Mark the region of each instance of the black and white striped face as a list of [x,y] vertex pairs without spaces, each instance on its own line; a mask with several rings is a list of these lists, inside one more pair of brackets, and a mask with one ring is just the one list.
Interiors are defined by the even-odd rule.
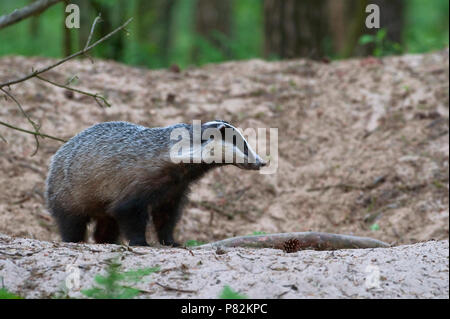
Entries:
[[202,160],[203,162],[231,164],[243,169],[254,170],[258,170],[267,164],[261,157],[257,155],[248,142],[237,128],[227,122],[219,120],[207,122],[202,125]]

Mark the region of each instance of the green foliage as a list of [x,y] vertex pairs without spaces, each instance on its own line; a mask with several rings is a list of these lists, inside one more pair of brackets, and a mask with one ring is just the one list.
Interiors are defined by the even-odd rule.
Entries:
[[440,181],[436,180],[434,182],[433,180],[433,185],[438,189],[443,189],[445,187]]
[[266,235],[267,233],[263,231],[255,231],[251,234],[255,236],[258,235]]
[[228,285],[226,285],[221,292],[219,296],[220,299],[247,299],[247,296],[243,295],[240,294],[231,289]]
[[71,297],[69,295],[69,290],[66,286],[64,282],[62,282],[59,289],[55,294],[51,296],[51,299],[71,299]]
[[375,223],[371,225],[370,228],[372,231],[376,231],[380,230],[380,226],[376,223]]
[[[8,54],[16,54],[32,56],[40,56],[59,57],[62,53],[62,27],[58,28],[54,26],[62,26],[64,18],[62,14],[63,10],[62,3],[52,6],[39,18],[39,22],[36,28],[34,28],[32,18],[25,19],[25,20],[0,30],[0,56]],[[13,1],[0,1],[0,16],[7,12],[11,12],[15,9],[23,7],[29,4],[29,0],[17,0]]]
[[382,28],[375,35],[367,34],[361,36],[359,40],[359,44],[364,45],[371,44],[375,45],[373,50],[372,55],[378,57],[395,54],[401,54],[403,49],[400,44],[392,42],[386,39],[387,31],[386,29]]
[[87,297],[98,299],[129,299],[137,296],[141,290],[125,285],[129,283],[133,284],[137,283],[143,279],[143,277],[147,276],[155,272],[159,271],[159,267],[147,268],[124,272],[121,271],[121,265],[117,258],[109,260],[109,262],[106,271],[106,276],[98,275],[95,276],[94,280],[97,286],[92,288],[80,291]]
[[0,292],[0,299],[24,299],[24,298],[8,291],[6,287],[4,285],[3,277],[0,276],[1,285]]
[[406,24],[404,30],[404,51],[411,53],[420,53],[444,48],[449,46],[449,0],[408,0],[406,3]]
[[0,288],[0,299],[25,299],[22,297],[17,295],[10,292],[5,288]]
[[[115,48],[111,43],[120,36],[124,37],[124,49],[117,58],[120,62],[152,68],[167,67],[174,63],[185,69],[188,65],[263,57],[264,27],[263,10],[264,0],[233,1],[230,36],[213,31],[213,41],[208,40],[195,33],[195,13],[196,1],[188,0],[178,0],[173,8],[172,26],[168,52],[164,53],[153,39],[153,34],[160,34],[161,30],[166,30],[156,16],[158,5],[150,6],[152,8],[141,17],[147,22],[155,21],[155,26],[147,30],[138,30],[138,0],[94,0],[101,8],[106,8],[111,14],[109,24],[113,27],[120,26],[121,13],[127,18],[132,16],[136,19],[129,26],[129,36],[123,31],[93,50],[92,55],[96,57],[110,57]],[[407,0],[405,4],[405,21],[402,43],[390,43],[386,38],[386,30],[382,29],[375,35],[362,35],[359,44],[374,46],[373,55],[378,56],[403,53],[419,53],[442,48],[449,45],[449,0]],[[0,30],[0,56],[12,54],[16,55],[61,57],[63,53],[63,39],[64,3],[58,3],[34,18],[30,18]],[[96,12],[89,6],[80,10],[90,10],[89,25],[82,24],[80,29],[71,30],[73,51],[79,49],[78,38],[81,30],[89,29]],[[12,0],[10,1],[0,1],[0,15],[28,5],[30,0]],[[331,58],[336,56],[331,38],[325,38],[323,44],[325,51]],[[101,35],[99,30],[94,36],[96,40]],[[138,38],[138,31],[145,34]],[[268,59],[278,59],[269,55]]]
[[194,240],[189,240],[185,242],[185,247],[192,247],[199,246],[205,244],[205,242]]

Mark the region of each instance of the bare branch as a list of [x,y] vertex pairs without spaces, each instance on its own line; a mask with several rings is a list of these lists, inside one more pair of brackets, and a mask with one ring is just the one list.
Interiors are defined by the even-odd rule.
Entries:
[[38,131],[40,127],[37,123],[34,122],[24,110],[21,105],[18,101],[12,94],[1,88],[0,87],[0,91],[1,91],[15,102],[21,112],[28,121],[33,127],[36,131]]
[[205,248],[230,247],[270,248],[282,249],[287,241],[297,241],[299,249],[329,250],[344,249],[389,247],[390,245],[381,241],[371,238],[336,234],[317,232],[298,232],[296,233],[286,233],[250,236],[244,236],[231,238],[199,246],[194,248],[198,249]]
[[66,141],[66,140],[56,137],[42,133],[33,131],[31,131],[17,127],[7,123],[0,121],[0,125],[2,125],[15,130],[30,134],[44,138],[47,138],[65,143]]
[[90,45],[82,50],[62,59],[55,63],[39,70],[36,70],[29,74],[21,78],[3,83],[0,84],[0,88],[13,85],[27,80],[31,78],[35,77],[40,74],[48,71],[78,56],[83,55],[102,42],[108,39],[113,35],[119,31],[125,28],[133,19],[132,17],[122,25],[100,39],[91,45]]
[[[26,113],[21,105],[18,101],[12,94],[1,88],[0,89],[1,91],[15,102],[19,109],[23,115],[33,127],[36,133],[39,133],[40,127],[37,123],[32,120],[28,114],[29,113]],[[39,142],[37,135],[34,135],[36,143],[36,148],[32,155],[33,157],[37,152],[38,150],[40,145]]]
[[90,35],[89,33],[88,39],[84,48],[85,51],[88,47],[90,42],[91,42],[92,36],[94,32],[95,27],[97,22],[101,20],[101,14],[99,14],[95,19],[91,28]]
[[10,25],[18,22],[32,15],[35,15],[41,13],[49,7],[63,0],[38,0],[25,7],[20,9],[15,10],[11,13],[0,17],[0,29],[6,27]]
[[[57,62],[39,70],[34,70],[29,74],[23,77],[0,84],[0,89],[5,95],[14,101],[23,115],[33,127],[34,131],[23,129],[4,122],[0,121],[0,125],[22,132],[34,135],[36,142],[36,149],[33,155],[35,155],[39,148],[39,141],[37,137],[48,138],[62,142],[67,142],[60,138],[45,134],[40,132],[40,125],[33,121],[30,117],[24,110],[16,98],[10,93],[3,88],[25,81],[31,78],[36,77],[41,80],[49,83],[53,85],[93,97],[100,107],[103,107],[101,101],[108,106],[112,106],[104,97],[99,94],[94,94],[68,87],[68,86],[59,84],[44,78],[39,75],[56,67],[78,56],[85,54],[93,48],[127,26],[132,21],[132,17],[122,25],[114,30],[91,45],[89,45],[95,28],[96,23],[100,20],[100,15],[94,20],[88,40],[84,49],[67,57],[62,59]],[[53,2],[55,3],[59,1],[54,0],[52,1],[35,1],[38,2]],[[7,142],[5,138],[0,134],[0,139]],[[6,17],[0,17],[0,20]]]
[[79,93],[85,95],[93,97],[96,102],[101,106],[99,107],[103,107],[103,106],[100,102],[99,104],[99,99],[103,101],[104,104],[108,107],[112,106],[111,105],[106,99],[106,98],[101,95],[97,93],[93,94],[93,93],[86,92],[78,89],[72,88],[68,86],[60,84],[57,83],[37,75],[36,77],[41,80],[49,83],[55,86],[62,88]]

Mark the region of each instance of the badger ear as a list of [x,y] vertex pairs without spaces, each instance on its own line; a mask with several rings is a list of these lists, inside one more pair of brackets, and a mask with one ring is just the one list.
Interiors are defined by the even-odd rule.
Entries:
[[226,127],[226,122],[220,121],[210,121],[212,122],[207,122],[202,125],[202,130],[209,129],[209,128],[213,128],[218,130],[222,132],[224,132],[224,131]]
[[223,123],[219,123],[216,127],[217,130],[220,131],[222,139],[223,140],[225,140],[225,132],[226,132],[225,130],[227,126],[222,122]]

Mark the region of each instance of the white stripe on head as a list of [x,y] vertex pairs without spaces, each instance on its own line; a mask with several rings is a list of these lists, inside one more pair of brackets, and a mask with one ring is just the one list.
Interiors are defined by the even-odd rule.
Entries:
[[[248,152],[249,155],[251,154],[251,157],[256,160],[256,159],[260,158],[259,157],[255,151],[254,151],[250,145],[250,143],[248,142],[240,131],[239,129],[229,123],[215,120],[216,121],[212,121],[204,123],[204,125],[220,125],[220,124],[226,127],[231,128],[239,134],[239,135],[247,146]],[[247,157],[249,157],[250,159],[250,156]]]

